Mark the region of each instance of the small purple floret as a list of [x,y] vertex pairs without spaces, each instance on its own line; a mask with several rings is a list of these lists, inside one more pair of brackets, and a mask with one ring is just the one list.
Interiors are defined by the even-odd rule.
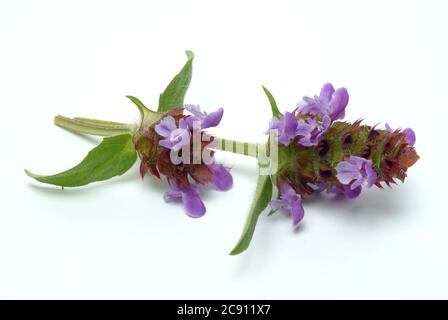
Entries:
[[332,84],[326,83],[322,88],[319,96],[315,95],[314,98],[309,97],[305,96],[302,101],[297,104],[299,114],[308,114],[314,116],[318,115],[318,116],[322,117],[326,115],[330,117],[332,121],[345,118],[345,109],[348,103],[349,99],[348,92],[346,88],[340,88],[335,90]]
[[318,145],[323,135],[327,132],[331,125],[331,119],[327,116],[323,116],[322,121],[317,119],[317,117],[307,119],[306,121],[301,119],[298,122],[298,127],[295,135],[299,137],[298,143],[304,146],[314,146]]
[[209,169],[212,171],[213,175],[211,182],[216,188],[222,191],[226,191],[230,189],[232,187],[233,183],[233,178],[228,169],[226,168],[221,164],[215,163],[210,164],[212,165],[208,165]]
[[[415,132],[410,128],[407,128],[403,130],[402,133],[404,133],[406,142],[410,145],[412,146],[415,144],[416,138]],[[385,127],[387,132],[391,133],[394,131],[387,122],[386,124],[385,122]]]
[[166,148],[171,149],[174,151],[178,151],[184,146],[190,144],[190,131],[187,124],[184,119],[180,119],[179,124],[179,129],[176,125],[175,120],[172,116],[166,116],[160,123],[155,126],[155,131],[161,136],[165,138],[159,141],[159,145]]
[[206,210],[205,206],[200,197],[199,192],[195,188],[191,186],[187,187],[179,187],[173,179],[169,179],[171,190],[165,193],[164,196],[165,201],[170,201],[175,200],[182,199],[185,208],[187,213],[190,217],[197,218],[201,217],[205,214]]
[[193,115],[187,118],[187,122],[189,127],[193,130],[193,125],[196,121],[200,127],[197,129],[204,129],[212,127],[216,127],[220,122],[222,118],[224,110],[220,108],[216,111],[210,113],[202,112],[199,105],[186,104],[184,107],[187,110]]
[[291,141],[296,135],[296,131],[298,124],[297,120],[293,114],[289,112],[285,112],[285,115],[280,115],[280,119],[275,117],[271,119],[268,132],[277,131],[277,136],[276,138],[278,142],[286,146],[288,146]]
[[297,110],[301,116],[298,121],[293,113],[286,112],[278,118],[273,117],[270,123],[268,132],[272,132],[273,130],[277,130],[277,139],[279,143],[287,146],[298,136],[297,143],[304,146],[316,146],[335,120],[344,118],[345,114],[345,109],[348,103],[349,98],[347,90],[344,88],[335,89],[329,82],[322,87],[319,97],[318,95],[313,98],[304,96],[302,101],[298,103]]
[[356,189],[366,183],[367,188],[369,188],[375,183],[377,179],[377,175],[372,166],[372,161],[361,157],[354,156],[350,156],[348,161],[340,161],[336,167],[337,174],[336,176],[340,182],[344,185],[350,185],[350,190],[354,191]]
[[406,142],[410,145],[413,146],[415,144],[416,138],[415,132],[410,128],[407,128],[402,131],[405,135]]
[[277,210],[281,208],[288,210],[291,214],[293,222],[293,225],[297,225],[304,217],[304,209],[302,203],[302,199],[300,195],[287,183],[280,181],[279,183],[280,199],[270,201],[270,206],[273,210]]

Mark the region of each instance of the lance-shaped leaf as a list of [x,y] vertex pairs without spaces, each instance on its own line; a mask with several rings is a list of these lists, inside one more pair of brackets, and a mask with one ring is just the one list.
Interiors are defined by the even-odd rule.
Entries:
[[129,95],[125,97],[129,98],[129,99],[136,105],[140,112],[140,128],[144,128],[159,120],[163,117],[163,113],[153,111],[146,107],[144,105],[139,99],[133,96]]
[[46,176],[34,174],[26,170],[27,175],[43,183],[51,184],[64,187],[74,187],[86,185],[93,182],[106,180],[116,176],[120,176],[130,169],[137,159],[137,155],[132,140],[131,134],[123,134],[104,138],[100,144],[89,152],[87,156],[76,166],[66,171],[53,175]]
[[192,65],[194,54],[192,51],[185,51],[188,59],[185,65],[169,84],[163,93],[160,95],[159,102],[158,112],[165,112],[170,110],[176,107],[182,107],[184,103],[184,98],[188,89],[192,76]]
[[279,110],[276,102],[273,96],[268,89],[263,86],[262,87],[270,103],[273,116],[279,118],[279,117],[281,114]]
[[258,219],[261,213],[265,210],[272,198],[273,189],[273,185],[269,175],[261,175],[259,174],[254,198],[241,236],[238,242],[230,254],[232,255],[236,255],[241,253],[247,249],[250,243],[253,236]]

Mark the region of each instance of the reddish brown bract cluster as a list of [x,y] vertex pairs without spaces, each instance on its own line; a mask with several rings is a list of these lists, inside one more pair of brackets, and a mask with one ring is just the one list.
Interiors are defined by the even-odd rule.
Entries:
[[[146,128],[140,130],[134,142],[137,151],[141,160],[140,171],[142,178],[149,172],[155,177],[160,178],[160,173],[169,179],[173,179],[178,186],[190,187],[189,177],[201,184],[208,184],[213,177],[213,173],[200,157],[200,163],[193,163],[193,142],[190,138],[190,160],[188,164],[181,163],[176,165],[171,160],[170,156],[171,150],[160,146],[159,143],[162,137],[155,131],[155,126],[161,122],[166,116],[172,116],[175,120],[178,126],[180,119],[190,117],[183,114],[183,108],[175,108],[164,114],[163,118]],[[213,137],[207,136],[205,132],[201,132],[201,154],[208,145],[213,141]],[[182,157],[182,149],[178,153],[179,157]],[[211,157],[214,153],[210,151]]]

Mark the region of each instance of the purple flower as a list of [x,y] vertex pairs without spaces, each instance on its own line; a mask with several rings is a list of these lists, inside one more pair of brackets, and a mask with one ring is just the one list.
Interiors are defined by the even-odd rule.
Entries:
[[366,182],[369,189],[377,180],[377,173],[373,170],[372,161],[361,157],[354,156],[350,156],[348,161],[340,161],[336,167],[337,174],[336,177],[343,185],[350,185],[350,190],[354,191],[364,183]]
[[293,225],[297,225],[304,217],[304,209],[303,209],[301,196],[287,183],[280,181],[279,183],[280,199],[270,201],[270,206],[273,210],[277,210],[281,208],[285,209],[290,211],[293,221]]
[[350,199],[356,198],[356,197],[360,195],[362,188],[361,186],[358,187],[352,190],[351,189],[349,185],[343,185],[343,191],[342,191],[338,188],[332,184],[329,188],[329,185],[325,183],[320,183],[316,185],[311,184],[307,184],[311,187],[312,187],[315,193],[321,193],[325,191],[330,194],[334,194],[338,197],[346,197]]
[[216,127],[220,122],[222,118],[223,114],[223,108],[220,108],[216,111],[212,112],[208,114],[206,112],[202,112],[199,105],[187,104],[183,107],[194,115],[187,118],[187,122],[190,128],[193,129],[193,122],[200,122],[200,128],[204,129],[212,127]]
[[198,218],[204,215],[206,211],[205,205],[202,201],[198,192],[193,186],[182,187],[178,186],[174,179],[168,179],[169,185],[170,183],[171,190],[165,193],[164,196],[165,201],[170,201],[180,199],[182,199],[185,208],[188,215],[194,218]]
[[331,120],[329,116],[324,115],[321,122],[317,117],[309,117],[306,121],[302,119],[299,119],[297,129],[295,135],[301,137],[298,139],[298,143],[304,146],[314,146],[318,145],[322,136],[327,132],[331,125]]
[[[402,133],[404,133],[406,142],[410,145],[412,146],[415,144],[416,138],[415,132],[410,128],[407,128],[403,130]],[[388,123],[385,123],[385,127],[387,132],[392,133],[394,130],[390,127]]]
[[233,183],[233,178],[228,169],[223,166],[222,164],[213,163],[207,166],[212,171],[213,175],[213,179],[209,182],[211,183],[218,189],[222,191],[226,191],[230,189],[232,187]]
[[343,185],[344,190],[342,191],[338,188],[337,187],[333,187],[331,191],[333,193],[337,195],[335,196],[347,197],[345,198],[353,199],[359,196],[362,190],[362,187],[360,186],[357,187],[352,190],[350,186],[348,185]]
[[284,115],[280,115],[280,119],[275,117],[271,119],[269,126],[268,132],[277,131],[277,135],[276,138],[278,142],[286,146],[288,146],[291,141],[296,135],[296,130],[298,125],[299,124],[293,113],[287,112],[286,111]]
[[155,126],[155,131],[161,136],[165,138],[159,141],[159,144],[163,147],[174,150],[175,151],[179,151],[184,145],[188,145],[190,142],[190,131],[187,124],[184,119],[180,119],[179,124],[179,129],[176,125],[175,120],[172,116],[166,116],[160,123]]
[[340,88],[335,90],[332,84],[326,83],[322,88],[319,96],[315,95],[314,98],[309,97],[305,96],[302,101],[298,103],[297,107],[300,114],[306,114],[314,116],[318,115],[318,116],[322,117],[326,115],[330,117],[332,121],[339,119],[343,119],[345,115],[345,109],[349,100],[349,96],[346,88]]

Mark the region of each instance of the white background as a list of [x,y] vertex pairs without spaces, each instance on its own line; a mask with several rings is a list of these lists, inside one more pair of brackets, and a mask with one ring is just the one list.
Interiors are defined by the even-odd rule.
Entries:
[[[0,1],[0,106],[1,110],[0,275],[0,298],[392,298],[448,298],[448,212],[446,202],[448,31],[448,8],[445,1],[157,1]],[[301,96],[317,93],[325,81],[349,88],[350,98],[346,119],[365,118],[365,123],[415,128],[420,161],[410,170],[406,183],[387,190],[371,189],[354,201],[336,201],[322,197],[305,202],[306,218],[294,232],[290,218],[283,214],[260,219],[250,250],[237,257],[227,255],[240,235],[255,185],[255,161],[238,156],[220,155],[233,169],[235,187],[229,192],[208,191],[204,195],[208,213],[201,219],[187,218],[181,204],[165,204],[161,197],[167,186],[148,177],[142,183],[136,166],[124,176],[109,181],[66,191],[34,182],[23,173],[24,168],[43,174],[55,173],[77,164],[99,139],[74,135],[52,125],[53,115],[80,116],[129,122],[137,120],[138,111],[124,96],[131,93],[155,108],[158,96],[185,61],[186,48],[195,52],[193,81],[186,100],[209,110],[225,107],[224,120],[215,132],[239,140],[261,141],[271,112],[260,86],[264,84],[273,92],[282,110],[292,109]]]

